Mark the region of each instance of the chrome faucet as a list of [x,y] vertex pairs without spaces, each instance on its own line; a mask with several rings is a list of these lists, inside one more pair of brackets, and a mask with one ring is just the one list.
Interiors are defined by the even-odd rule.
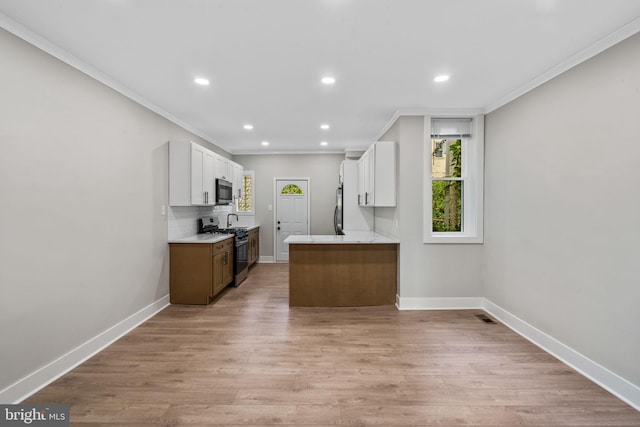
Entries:
[[234,213],[231,213],[227,215],[227,221],[226,225],[228,229],[231,225],[230,218],[232,215],[236,217],[236,221],[238,221],[239,220],[238,215]]

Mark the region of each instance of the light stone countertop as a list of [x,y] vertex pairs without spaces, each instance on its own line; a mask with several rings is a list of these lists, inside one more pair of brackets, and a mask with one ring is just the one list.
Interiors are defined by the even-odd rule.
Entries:
[[352,231],[344,230],[345,235],[291,235],[284,240],[284,243],[293,244],[398,244],[400,243],[399,239],[387,236],[380,233],[363,231]]
[[182,238],[169,240],[168,243],[196,243],[211,244],[216,243],[234,236],[230,234],[216,234],[206,233],[204,234],[198,234]]
[[[174,239],[170,239],[167,243],[198,243],[211,244],[219,242],[233,236],[232,234],[218,234],[207,233],[203,234],[197,234],[181,238]],[[251,226],[239,226],[245,228],[250,231],[259,227],[259,225],[255,225]]]

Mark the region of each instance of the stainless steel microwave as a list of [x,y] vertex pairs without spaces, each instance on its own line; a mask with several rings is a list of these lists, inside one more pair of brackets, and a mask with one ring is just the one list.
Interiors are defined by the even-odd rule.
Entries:
[[221,179],[216,179],[216,204],[231,204],[233,201],[233,196],[232,183],[228,181]]

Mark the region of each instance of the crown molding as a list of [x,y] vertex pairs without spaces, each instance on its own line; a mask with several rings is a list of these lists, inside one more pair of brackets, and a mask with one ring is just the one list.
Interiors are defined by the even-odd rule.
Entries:
[[640,17],[639,17],[582,50],[556,65],[541,75],[513,91],[489,104],[485,108],[485,113],[487,114],[501,107],[572,68],[630,37],[640,31]]
[[167,111],[151,102],[111,77],[88,64],[57,45],[47,40],[43,37],[5,15],[0,12],[0,27],[50,55],[103,84],[135,102],[159,115],[210,143],[232,154],[230,148],[215,141],[211,136],[183,121]]

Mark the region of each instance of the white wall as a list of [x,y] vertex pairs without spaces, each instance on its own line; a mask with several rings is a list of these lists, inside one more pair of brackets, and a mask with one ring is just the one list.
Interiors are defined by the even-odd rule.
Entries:
[[412,301],[423,306],[431,303],[433,298],[464,298],[481,296],[480,265],[480,257],[481,245],[423,244],[423,140],[424,130],[424,116],[402,116],[379,140],[398,142],[398,157],[397,208],[375,208],[375,217],[374,222],[376,231],[393,235],[400,239],[399,272],[399,287],[398,294],[401,299],[401,306]]
[[167,217],[161,214],[161,206],[168,201],[168,141],[172,139],[193,140],[220,152],[217,148],[5,31],[0,30],[0,262],[0,343],[0,391],[15,382],[168,294]]
[[485,245],[482,253],[484,293],[486,298],[636,385],[640,386],[640,191],[640,34],[619,44],[488,115],[486,119],[485,216]]
[[311,181],[311,212],[311,234],[334,234],[333,223],[333,217],[336,200],[336,190],[338,186],[340,161],[344,160],[344,154],[329,154],[297,155],[234,155],[234,161],[244,166],[245,170],[255,170],[255,184],[254,188],[256,213],[255,218],[256,224],[260,226],[260,257],[273,257],[273,246],[274,242],[273,229],[273,211],[268,211],[268,206],[274,204],[274,177],[309,177]]

